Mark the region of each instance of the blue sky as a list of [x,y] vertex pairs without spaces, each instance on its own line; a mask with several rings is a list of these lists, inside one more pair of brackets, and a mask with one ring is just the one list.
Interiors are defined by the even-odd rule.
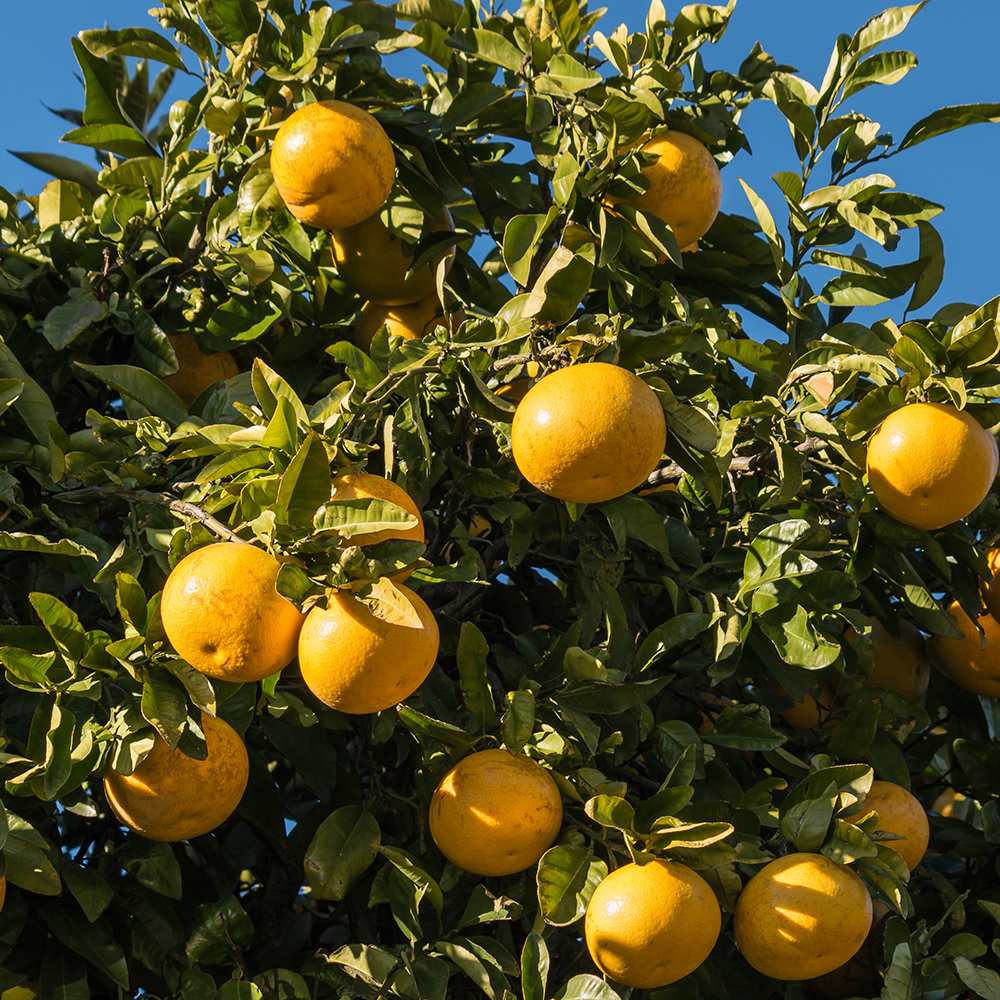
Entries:
[[[88,150],[58,143],[70,126],[44,108],[82,107],[83,98],[69,39],[82,29],[100,27],[155,26],[146,0],[48,0],[42,16],[34,5],[6,0],[0,50],[0,79],[6,99],[0,105],[0,187],[37,194],[47,177],[8,154],[6,149],[51,152],[88,159]],[[944,238],[947,262],[944,286],[923,314],[951,301],[983,302],[1000,293],[1000,281],[991,237],[1000,222],[1000,186],[996,182],[996,164],[1000,159],[1000,124],[973,126],[915,147],[877,168],[893,177],[898,187],[946,205],[946,211],[933,222]],[[852,98],[853,108],[877,120],[898,139],[918,119],[944,105],[1000,101],[1000,82],[995,53],[1000,17],[998,0],[963,0],[960,17],[954,0],[933,0],[887,48],[905,48],[915,53],[921,64],[895,87],[871,87]],[[707,67],[735,71],[756,40],[780,62],[793,64],[802,76],[819,85],[838,32],[850,33],[889,4],[873,0],[840,0],[831,4],[810,0],[739,0],[728,32],[720,44],[703,49]],[[777,171],[798,168],[785,121],[775,108],[758,101],[741,122],[753,146],[753,156],[742,153],[724,169],[724,211],[752,215],[737,178],[741,177],[768,202],[781,225],[781,196],[769,177]],[[609,35],[620,22],[640,31],[648,4],[639,0],[613,0],[598,27]],[[888,263],[901,263],[917,255],[915,233],[904,239]],[[872,323],[882,315],[870,308],[858,320]],[[184,80],[175,83],[170,98],[184,96]],[[670,18],[683,2],[665,3]],[[867,243],[868,255],[880,260],[875,245]]]

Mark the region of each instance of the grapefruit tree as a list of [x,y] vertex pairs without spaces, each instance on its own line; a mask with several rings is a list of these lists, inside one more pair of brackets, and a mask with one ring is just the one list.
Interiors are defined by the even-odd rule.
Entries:
[[[575,0],[527,0],[518,10],[440,0],[297,5],[290,0],[166,0],[149,26],[85,31],[72,44],[86,93],[65,140],[93,149],[95,167],[47,153],[18,153],[51,176],[38,193],[0,191],[0,659],[6,676],[0,694],[0,990],[11,997],[364,998],[568,1000],[800,997],[861,983],[885,997],[1000,996],[1000,964],[990,946],[1000,919],[999,638],[993,582],[1000,517],[995,490],[1000,298],[927,310],[944,279],[937,203],[894,187],[888,160],[953,129],[1000,118],[1000,104],[940,108],[894,139],[861,111],[867,86],[898,82],[917,60],[890,45],[924,4],[891,8],[837,39],[825,79],[809,82],[757,46],[729,70],[712,53],[736,6],[652,7],[639,29],[613,28]],[[743,111],[763,100],[788,119],[790,146],[773,150],[774,189],[739,187]],[[872,794],[876,780],[928,814],[927,850],[909,866],[894,846],[911,837]],[[498,758],[506,770],[459,801],[444,851],[430,809],[473,763]],[[777,944],[770,936],[805,894],[807,931]],[[935,413],[933,437],[893,443],[892,426]],[[746,194],[744,212],[719,212],[719,184]],[[175,77],[185,94],[162,115],[159,104]],[[412,308],[390,288],[406,281],[421,287]],[[565,495],[544,485],[567,469],[576,482]],[[518,456],[526,427],[535,458]]]

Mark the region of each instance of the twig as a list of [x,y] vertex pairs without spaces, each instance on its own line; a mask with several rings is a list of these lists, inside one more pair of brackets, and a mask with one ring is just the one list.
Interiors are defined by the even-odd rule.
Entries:
[[114,487],[89,487],[57,495],[60,501],[84,503],[94,500],[119,499],[128,502],[138,502],[149,503],[166,508],[180,520],[193,519],[200,521],[210,530],[226,540],[249,544],[228,527],[201,508],[192,503],[167,497],[163,495],[143,490],[133,490]]
[[[736,457],[731,460],[728,471],[732,473],[754,473],[776,464],[776,455],[772,452],[765,452],[757,455]],[[684,469],[678,464],[673,462],[654,471],[649,477],[644,485],[656,486],[671,481],[679,479],[684,475]],[[819,450],[826,443],[818,437],[810,437],[795,447],[796,451],[807,455]]]

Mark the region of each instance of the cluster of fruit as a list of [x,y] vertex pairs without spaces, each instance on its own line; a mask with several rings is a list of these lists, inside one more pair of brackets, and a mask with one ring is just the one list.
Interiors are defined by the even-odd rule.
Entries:
[[[283,669],[297,656],[301,677],[316,697],[331,707],[350,714],[374,713],[406,699],[423,682],[437,658],[439,635],[434,615],[418,595],[401,584],[409,571],[396,574],[393,583],[419,619],[400,621],[381,618],[377,601],[373,608],[348,591],[331,591],[325,608],[317,604],[303,615],[275,589],[281,563],[264,549],[239,541],[224,541],[199,548],[180,561],[167,578],[159,607],[164,631],[176,652],[196,669],[210,677],[231,682],[257,682]],[[129,776],[110,769],[104,779],[108,800],[118,817],[135,831],[153,840],[176,841],[207,833],[226,819],[237,806],[247,783],[249,761],[241,738],[225,721],[202,714],[201,726],[208,753],[204,760],[193,759],[155,735],[150,752]],[[412,498],[392,482],[374,475],[348,473],[332,479],[334,500],[374,498],[396,504],[416,516],[416,525],[355,535],[351,544],[367,547],[394,537],[423,542],[424,526]]]
[[[737,899],[733,917],[734,934],[742,956],[760,973],[779,980],[809,980],[830,974],[849,963],[865,942],[873,923],[873,903],[861,879],[849,866],[835,863],[821,854],[799,852],[780,857],[765,865],[745,886]],[[721,930],[721,910],[713,890],[700,874],[679,863],[657,859],[642,865],[631,863],[616,869],[598,885],[587,908],[584,939],[598,968],[617,981],[632,988],[653,989],[672,984],[696,970],[713,949]],[[900,838],[884,842],[899,853],[911,872],[922,858],[929,842],[929,823],[920,802],[907,790],[886,781],[875,781],[860,810],[842,818],[848,822],[859,823],[871,812],[878,813],[878,829]]]
[[[413,248],[386,227],[379,214],[396,179],[392,144],[379,122],[370,113],[345,102],[330,100],[304,105],[284,120],[275,137],[269,162],[276,186],[290,212],[302,222],[331,232],[329,256],[345,284],[366,301],[354,331],[355,344],[368,352],[375,334],[384,325],[403,339],[417,339],[439,326],[462,320],[460,314],[445,315],[436,291],[438,265],[451,268],[454,253],[450,247],[414,270]],[[448,208],[442,208],[442,218],[432,227],[435,233],[455,231]]]

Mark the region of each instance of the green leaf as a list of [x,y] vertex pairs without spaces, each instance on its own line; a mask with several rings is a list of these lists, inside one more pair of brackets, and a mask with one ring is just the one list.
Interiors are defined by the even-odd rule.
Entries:
[[49,397],[37,382],[29,376],[13,352],[1,338],[0,340],[0,373],[6,378],[15,379],[23,383],[24,387],[14,403],[15,408],[37,441],[44,446],[48,446],[49,440],[48,424],[57,420],[55,409]]
[[964,984],[972,991],[985,1000],[1000,1000],[1000,975],[993,970],[983,966],[978,966],[964,957],[956,957],[954,961],[956,972]]
[[55,800],[70,776],[73,764],[71,757],[76,719],[72,712],[60,707],[59,703],[55,702],[52,707],[48,730],[45,739],[45,768],[42,786],[42,796],[48,801]]
[[1000,121],[1000,103],[981,103],[946,107],[938,110],[917,121],[907,132],[897,148],[900,151],[934,137],[969,125],[983,123],[994,123]]
[[58,852],[29,822],[8,811],[7,816],[8,833],[3,846],[3,853],[6,866],[5,876],[10,883],[37,895],[58,896],[62,888],[60,877],[53,863],[58,857]]
[[340,499],[335,498],[327,502],[316,512],[313,523],[317,531],[334,531],[348,539],[355,535],[413,527],[417,522],[415,515],[391,501],[372,498]]
[[10,151],[12,155],[34,167],[59,179],[74,182],[96,197],[102,193],[102,188],[98,180],[98,172],[88,164],[70,158],[52,154]]
[[456,36],[457,47],[469,52],[473,52],[481,58],[516,73],[525,59],[525,55],[502,35],[488,30],[476,28],[471,33],[475,45],[467,47],[468,34]]
[[780,280],[786,269],[784,242],[778,231],[772,215],[764,200],[758,195],[740,178],[738,178],[750,203],[762,231],[767,239],[773,261]]
[[[293,456],[286,470],[282,474],[274,508],[280,522],[295,526],[311,525],[316,514],[330,498],[332,485],[329,457],[322,440],[316,432],[311,431]],[[275,417],[282,412],[291,420],[291,406],[285,397],[281,397]],[[261,443],[266,444],[267,433]]]
[[440,913],[444,904],[444,898],[439,885],[420,865],[416,859],[406,851],[384,845],[376,845],[378,851],[391,862],[393,866],[413,884],[419,892],[426,896],[430,901],[436,910]]
[[617,829],[627,833],[632,833],[635,816],[635,809],[625,799],[614,795],[598,795],[588,800],[585,804],[585,811],[588,817],[603,826]]
[[851,73],[842,98],[847,101],[853,95],[871,85],[892,85],[902,79],[909,71],[917,66],[917,58],[909,51],[893,51],[873,55],[861,61]]
[[104,319],[108,313],[108,305],[89,290],[71,289],[68,303],[55,307],[47,313],[42,326],[42,332],[48,342],[57,350],[62,350],[75,340],[77,336],[96,322]]
[[103,875],[94,868],[81,866],[73,863],[64,863],[60,869],[64,883],[76,900],[88,921],[93,921],[102,914],[114,898],[114,891]]
[[489,649],[487,641],[480,630],[471,622],[463,622],[456,655],[463,702],[477,722],[480,731],[484,733],[490,730],[497,722],[492,693],[487,677],[487,656]]
[[833,793],[820,798],[811,798],[795,802],[790,806],[786,803],[781,812],[780,834],[795,845],[796,850],[806,852],[817,851],[827,838],[829,826],[837,805],[837,795],[835,786],[831,785],[829,790]]
[[503,238],[503,257],[508,271],[520,287],[525,287],[529,284],[532,262],[540,241],[558,214],[558,210],[554,205],[547,215],[516,215],[506,225]]
[[116,851],[114,856],[124,870],[128,871],[139,883],[166,897],[177,900],[182,899],[182,877],[180,865],[169,843],[154,843],[138,838],[132,838]]
[[[804,607],[781,604],[757,618],[757,627],[774,645],[781,659],[786,663],[812,670],[819,670],[832,665],[841,656],[841,647],[838,643],[824,637],[815,627],[811,615]],[[801,558],[796,561],[786,560],[786,567],[794,567],[796,574],[812,561]]]
[[473,890],[459,923],[459,927],[489,923],[500,920],[516,920],[523,912],[522,905],[508,896],[496,897],[484,886],[480,884]]
[[253,936],[253,924],[233,894],[229,894],[217,902],[203,904],[197,907],[194,918],[194,928],[187,941],[185,948],[187,956],[193,961],[208,964],[221,964],[230,962],[239,949],[249,946]]
[[0,550],[42,553],[53,556],[81,557],[98,560],[98,555],[84,546],[69,539],[64,538],[56,541],[51,541],[41,536],[19,532],[0,532]]
[[591,974],[582,974],[571,977],[563,987],[555,993],[553,1000],[620,1000],[620,995],[606,982]]
[[793,518],[770,525],[762,530],[751,543],[744,561],[743,580],[736,600],[767,583],[780,579],[792,578],[816,572],[819,567],[812,559],[805,555],[794,551],[797,544],[813,532],[814,526],[806,520]]
[[755,704],[726,706],[715,719],[711,729],[702,734],[703,741],[716,745],[743,751],[764,750],[773,750],[787,742],[787,737],[773,728],[766,708]]
[[377,989],[382,987],[397,964],[397,959],[390,952],[372,945],[349,944],[328,955],[327,960],[350,970],[351,974]]
[[537,890],[540,909],[546,923],[556,926],[568,926],[583,916],[592,895],[597,886],[608,874],[607,865],[584,848],[565,845],[561,845],[549,849],[539,860],[537,872]]
[[400,0],[393,7],[396,16],[402,19],[411,21],[426,20],[451,28],[457,25],[463,14],[463,5],[452,0]]
[[186,71],[183,61],[177,51],[164,36],[150,29],[144,28],[128,28],[116,31],[107,29],[82,31],[79,35],[80,40],[90,53],[100,59],[114,53],[123,56],[131,56],[142,59],[153,59],[181,70]]
[[411,732],[418,736],[426,736],[447,746],[456,746],[464,748],[469,748],[473,746],[474,740],[464,729],[433,718],[405,704],[400,704],[396,710],[399,721]]
[[856,438],[880,425],[889,414],[898,409],[905,403],[904,394],[897,385],[886,385],[873,390],[864,396],[855,408],[848,413],[845,430],[849,438]]
[[[548,76],[554,80],[562,89],[571,93],[577,93],[601,82],[602,78],[600,74],[593,70],[588,69],[575,57],[566,52],[560,52],[553,56],[548,65]],[[574,4],[573,10],[577,9]]]
[[578,712],[608,715],[617,714],[646,703],[650,700],[672,680],[672,674],[648,680],[644,680],[633,683],[613,684],[596,681],[574,682],[556,694],[555,701],[560,705]]
[[[121,109],[118,97],[118,88],[113,69],[107,61],[91,54],[80,39],[72,38],[71,43],[75,55],[83,73],[86,92],[86,103],[83,115],[83,121],[86,126],[122,126],[138,135],[134,122],[130,121]],[[143,153],[149,153],[150,149],[143,140]]]
[[348,805],[336,810],[321,823],[306,852],[304,863],[306,876],[316,898],[338,901],[344,898],[356,882],[374,861],[381,838],[379,825],[369,811],[358,805]]
[[86,364],[75,362],[78,366],[96,377],[128,398],[133,399],[151,413],[167,421],[172,425],[177,425],[187,420],[187,409],[174,392],[159,379],[146,370],[123,364],[103,366]]
[[447,941],[439,941],[436,947],[467,976],[491,1000],[501,1000],[512,995],[509,990],[509,983],[502,969],[485,948],[468,938],[459,936]]
[[115,940],[111,923],[101,916],[89,922],[83,918],[64,902],[39,901],[38,908],[45,922],[53,933],[62,943],[102,971],[123,990],[128,991],[129,987],[128,967],[123,950]]
[[667,851],[679,849],[694,850],[706,848],[731,836],[734,832],[734,828],[731,824],[723,822],[706,822],[684,823],[671,817],[662,817],[653,824],[653,829],[648,839],[648,844],[651,849],[658,851]]
[[94,124],[81,127],[70,131],[62,136],[61,141],[74,143],[114,153],[125,158],[130,158],[148,155],[151,147],[138,130],[131,126],[118,124]]
[[709,614],[689,612],[674,616],[652,630],[643,642],[636,654],[632,667],[633,674],[647,670],[665,654],[675,647],[693,639],[707,629],[712,621]]
[[549,951],[541,933],[533,932],[526,937],[521,956],[521,980],[523,1000],[546,1000],[546,989],[550,964]]
[[868,752],[875,735],[881,710],[881,703],[876,699],[860,700],[851,711],[847,718],[836,727],[830,739],[830,751],[842,759],[853,760],[863,759]]
[[260,31],[262,22],[262,15],[253,0],[200,0],[197,5],[197,10],[208,29],[219,42],[238,51],[249,36]]
[[533,734],[535,714],[535,695],[530,689],[520,689],[506,694],[506,708],[501,723],[501,731],[504,744],[510,753],[516,755],[521,751]]
[[763,342],[747,339],[732,339],[717,342],[716,349],[722,354],[731,358],[739,364],[770,381],[781,383],[786,380],[792,359],[788,347],[769,340]]
[[76,613],[56,597],[47,593],[35,592],[29,595],[30,602],[55,643],[57,649],[70,663],[77,663],[83,659],[90,644],[86,633]]

